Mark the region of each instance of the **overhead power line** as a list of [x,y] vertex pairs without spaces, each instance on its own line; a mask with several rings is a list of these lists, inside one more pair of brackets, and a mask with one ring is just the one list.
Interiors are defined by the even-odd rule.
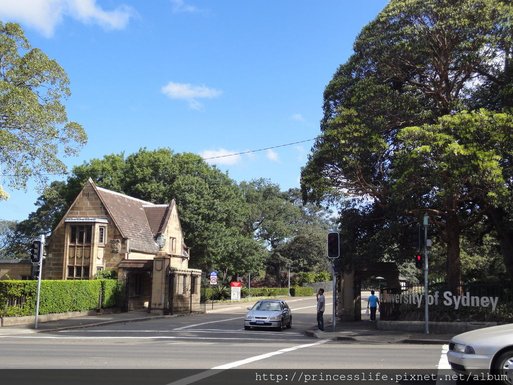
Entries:
[[[298,144],[309,142],[316,140],[316,138],[311,138],[313,139],[308,139],[274,146],[258,149],[243,151],[244,152],[233,153],[204,158],[202,160],[210,160],[229,157],[242,155],[259,152],[279,148],[286,147]],[[39,176],[57,176],[68,175],[68,173],[57,173],[53,174],[39,174]],[[18,174],[1,174],[0,172],[0,176],[8,177],[12,177]]]
[[315,138],[311,139],[310,139],[294,142],[278,145],[259,149],[249,150],[241,152],[221,155],[204,158],[202,159],[206,160],[210,160],[229,157],[242,155],[259,152],[278,148],[290,146],[303,143],[310,142],[316,140]]

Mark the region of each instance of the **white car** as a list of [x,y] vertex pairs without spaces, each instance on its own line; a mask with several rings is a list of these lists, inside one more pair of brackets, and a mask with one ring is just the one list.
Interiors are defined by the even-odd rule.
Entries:
[[486,372],[495,375],[500,375],[500,379],[506,384],[513,384],[513,323],[503,325],[483,328],[463,333],[456,336],[451,339],[447,356],[452,369],[456,372],[466,374]]
[[292,325],[292,316],[291,311],[287,303],[282,300],[260,300],[254,304],[254,306],[248,309],[249,311],[246,315],[243,328],[247,330],[253,327],[262,328],[273,328],[281,330],[285,327],[290,329]]

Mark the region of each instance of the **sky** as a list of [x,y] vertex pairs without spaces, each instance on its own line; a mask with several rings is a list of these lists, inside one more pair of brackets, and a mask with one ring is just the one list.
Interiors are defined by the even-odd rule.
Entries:
[[[70,80],[71,97],[65,102],[69,120],[80,123],[87,132],[88,142],[76,157],[63,159],[70,170],[75,166],[116,153],[132,154],[141,149],[170,148],[174,153],[190,152],[198,154],[238,182],[264,178],[279,185],[282,191],[299,186],[301,168],[306,164],[314,140],[320,133],[319,123],[322,117],[323,92],[338,67],[347,61],[358,33],[385,7],[387,0],[48,0],[0,0],[0,21],[17,22],[22,26],[32,46],[41,49],[64,68]],[[23,220],[36,208],[34,204],[41,193],[31,182],[26,191],[6,189],[11,198],[0,202],[0,219]],[[54,176],[51,180],[66,180],[66,176]]]

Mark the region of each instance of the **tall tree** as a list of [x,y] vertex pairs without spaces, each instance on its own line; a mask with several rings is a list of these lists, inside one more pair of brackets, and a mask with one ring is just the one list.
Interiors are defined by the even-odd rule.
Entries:
[[[432,178],[425,180],[431,191],[444,190],[446,199],[438,199],[424,189],[410,185],[412,174],[405,165],[407,149],[411,149],[412,127],[423,127],[418,132],[438,123],[438,118],[479,106],[478,97],[484,87],[498,86],[511,60],[511,26],[512,6],[510,1],[476,0],[392,0],[376,19],[363,29],[354,45],[355,53],[346,64],[341,66],[327,87],[324,96],[324,116],[321,126],[322,134],[315,143],[312,154],[302,173],[302,186],[305,198],[320,199],[336,190],[350,196],[358,196],[382,210],[392,219],[395,211],[396,222],[405,215],[419,216],[419,211],[432,209],[446,215],[439,217],[446,243],[450,286],[456,288],[460,279],[459,237],[463,224],[454,221],[459,217],[448,213],[461,214],[467,209],[468,196],[456,200],[450,198],[450,181],[443,178],[443,151],[452,149],[449,141],[441,144],[445,149],[424,165]],[[430,147],[432,138],[425,136],[423,142],[417,141],[416,148],[423,149]],[[481,164],[468,164],[467,174],[474,171],[479,175]],[[484,186],[467,186],[459,192]],[[408,190],[400,189],[408,184]]]
[[268,251],[267,268],[267,273],[276,283],[280,282],[282,270],[289,266],[293,272],[312,271],[322,271],[327,269],[326,256],[326,234],[331,225],[329,215],[314,205],[303,205],[299,191],[292,189],[286,192],[282,192],[279,186],[266,179],[258,179],[250,182],[241,182],[240,187],[250,209],[245,226],[247,232],[252,234],[265,245]]
[[[0,170],[10,188],[24,189],[29,178],[33,177],[43,186],[48,174],[64,174],[67,168],[61,159],[62,154],[67,156],[76,154],[79,148],[86,143],[87,137],[83,128],[77,123],[68,120],[65,107],[63,103],[70,95],[69,81],[65,72],[57,62],[47,57],[40,49],[32,48],[19,24],[0,22]],[[6,199],[7,195],[0,185],[0,199]]]

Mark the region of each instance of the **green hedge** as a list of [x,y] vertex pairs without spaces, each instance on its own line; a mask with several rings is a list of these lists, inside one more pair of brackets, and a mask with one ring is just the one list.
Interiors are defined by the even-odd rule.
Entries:
[[[39,314],[61,313],[75,311],[82,311],[113,307],[119,305],[120,295],[123,291],[117,280],[82,280],[78,281],[64,280],[41,280],[41,290]],[[6,280],[0,282],[0,316],[29,316],[34,314],[37,300],[37,281]]]
[[295,286],[291,288],[291,296],[303,297],[306,296],[312,296],[316,293],[315,292],[314,288],[310,287],[307,287]]
[[[241,291],[241,297],[245,298],[250,295],[256,297],[267,297],[288,296],[288,288],[270,288],[266,287],[258,288],[251,288],[251,290],[244,286]],[[215,286],[213,287],[207,287],[203,289],[202,296],[202,301],[209,300],[223,300],[230,299],[231,295],[231,288],[226,286]],[[310,287],[303,287],[295,286],[290,288],[291,296],[310,296],[315,294],[314,289]]]
[[293,277],[298,285],[319,282],[326,282],[332,280],[332,274],[326,271],[322,271],[320,272],[301,272],[294,275],[293,276]]

